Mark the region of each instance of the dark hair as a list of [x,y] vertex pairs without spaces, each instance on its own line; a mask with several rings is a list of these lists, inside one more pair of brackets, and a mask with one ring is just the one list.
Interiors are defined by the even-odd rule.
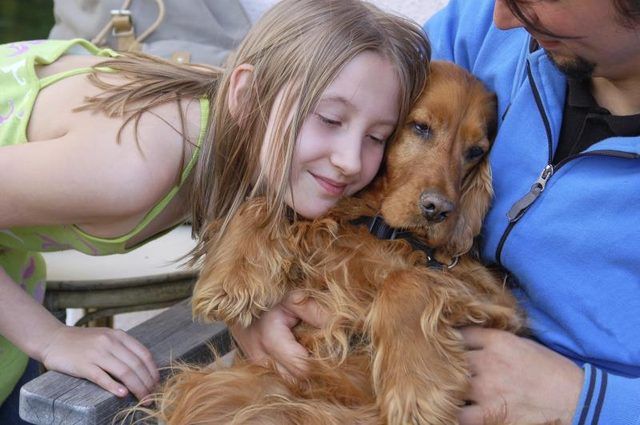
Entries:
[[[564,36],[560,34],[553,33],[546,29],[541,25],[537,16],[527,9],[532,0],[504,0],[510,10],[525,26],[530,28],[541,34],[562,38],[573,38]],[[633,29],[640,24],[640,0],[611,0],[618,14],[618,19],[621,25],[627,28]]]
[[614,5],[619,15],[622,24],[630,28],[634,28],[636,25],[640,24],[640,0],[613,0]]

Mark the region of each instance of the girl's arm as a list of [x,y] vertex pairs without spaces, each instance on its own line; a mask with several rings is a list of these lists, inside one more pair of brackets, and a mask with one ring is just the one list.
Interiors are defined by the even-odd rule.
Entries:
[[125,138],[121,144],[116,143],[115,130],[102,128],[88,123],[87,129],[78,129],[59,138],[0,148],[0,228],[23,226],[69,224],[91,224],[123,222],[130,218],[144,215],[176,182],[182,165],[182,142],[165,143],[160,139],[156,140],[157,146],[150,147],[149,136],[141,138],[140,148],[131,138]]
[[127,388],[140,399],[150,393],[159,379],[159,375],[150,353],[145,347],[122,331],[103,328],[78,328],[65,326],[12,281],[4,270],[0,267],[0,333],[11,342],[28,355],[44,364],[47,369],[59,371],[74,376],[88,379],[116,395],[121,397],[127,395]]
[[79,124],[58,138],[0,147],[0,229],[19,226],[68,224],[87,225],[105,225],[119,223],[135,225],[135,221],[140,218],[176,183],[182,167],[184,144],[180,136],[160,118],[148,113],[141,120],[138,144],[132,122],[124,128],[121,143],[116,143],[116,137],[123,120],[83,114],[78,115]]
[[298,291],[292,291],[283,302],[271,310],[264,313],[248,327],[244,328],[238,325],[230,328],[234,339],[248,360],[255,363],[262,363],[270,359],[274,361],[281,374],[303,377],[308,369],[305,361],[308,357],[308,353],[304,347],[297,342],[291,330],[301,321],[319,328],[328,320],[327,315],[314,300],[305,297],[303,293]]
[[[153,110],[155,114],[145,114],[140,123],[139,144],[132,123],[124,128],[121,143],[115,143],[122,119],[110,119],[100,114],[78,113],[76,124],[59,137],[0,148],[0,229],[22,226],[76,224],[100,232],[99,236],[117,236],[131,230],[139,220],[176,182],[182,167],[184,142],[169,125],[179,128],[175,104]],[[139,398],[149,393],[158,379],[158,373],[148,350],[124,332],[107,329],[84,329],[64,326],[15,284],[4,271],[0,268],[0,333],[30,356],[42,362],[48,368],[88,379],[119,396],[127,394],[125,386]]]

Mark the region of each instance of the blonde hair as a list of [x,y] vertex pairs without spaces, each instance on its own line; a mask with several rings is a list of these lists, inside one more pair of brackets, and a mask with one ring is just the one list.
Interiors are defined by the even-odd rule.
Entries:
[[[369,51],[379,54],[392,63],[396,70],[401,89],[399,125],[403,125],[410,107],[422,90],[427,77],[430,48],[427,38],[415,22],[383,12],[369,3],[359,0],[281,0],[256,23],[237,49],[227,60],[224,73],[206,69],[179,67],[156,59],[153,67],[147,66],[135,57],[127,56],[100,65],[127,72],[135,83],[116,98],[111,94],[111,109],[123,108],[131,100],[153,100],[151,105],[179,99],[183,96],[207,96],[213,103],[208,132],[195,169],[191,196],[193,232],[199,236],[199,243],[194,252],[195,261],[203,255],[211,239],[219,240],[229,221],[249,196],[265,195],[270,208],[263,224],[276,227],[286,210],[284,200],[287,189],[295,143],[304,120],[314,107],[325,89],[348,62],[362,52]],[[229,110],[228,99],[231,74],[240,64],[251,64],[253,68],[250,92],[245,103],[241,105],[241,119],[234,119]],[[279,116],[275,117],[275,124],[264,167],[260,168],[260,153],[272,107],[280,91],[284,91]],[[218,222],[214,236],[205,230],[205,223]],[[108,104],[103,100],[103,109]]]
[[[195,231],[201,236],[196,258],[204,254],[208,235],[204,234],[202,223],[211,220],[222,220],[217,240],[221,236],[228,222],[246,198],[260,194],[266,196],[270,212],[263,222],[274,227],[285,210],[284,198],[287,190],[294,148],[301,126],[327,87],[347,63],[360,53],[367,51],[379,53],[395,66],[401,87],[399,124],[403,123],[410,106],[422,90],[427,74],[430,46],[420,27],[411,21],[385,13],[369,3],[358,0],[281,0],[258,21],[226,64],[227,70],[222,78],[215,105],[217,112],[212,128],[214,142],[204,146],[195,177],[195,190],[201,196],[195,199],[192,219]],[[244,63],[254,66],[252,85],[249,97],[251,103],[243,113],[241,121],[234,120],[229,113],[227,102],[231,70]],[[260,168],[260,153],[270,113],[275,100],[281,89],[285,92],[271,139],[264,169]]]

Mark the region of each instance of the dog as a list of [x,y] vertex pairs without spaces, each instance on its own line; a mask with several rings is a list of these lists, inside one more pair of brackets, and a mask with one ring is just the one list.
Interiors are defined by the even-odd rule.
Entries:
[[322,330],[301,324],[294,328],[296,339],[310,351],[309,372],[305,379],[294,380],[281,376],[273,364],[256,365],[240,358],[229,368],[188,368],[172,378],[165,389],[159,416],[168,424],[359,424],[403,424],[454,425],[468,387],[469,370],[465,361],[465,348],[457,328],[470,325],[520,332],[525,322],[501,277],[483,266],[475,257],[473,246],[492,198],[491,178],[487,155],[496,130],[496,97],[469,73],[450,63],[433,61],[427,85],[395,139],[388,146],[380,174],[363,192],[342,200],[326,215],[313,221],[289,220],[278,235],[263,224],[267,203],[261,197],[248,200],[230,223],[224,239],[208,253],[192,297],[195,317],[246,326],[285,297],[288,292],[296,288],[328,310],[329,322]]

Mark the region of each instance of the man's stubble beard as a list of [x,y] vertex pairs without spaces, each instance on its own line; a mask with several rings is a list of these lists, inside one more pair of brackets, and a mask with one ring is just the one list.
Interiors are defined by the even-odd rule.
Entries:
[[552,52],[544,51],[558,69],[567,76],[571,78],[581,80],[590,79],[596,66],[596,64],[578,56],[571,57],[565,56],[555,56]]

